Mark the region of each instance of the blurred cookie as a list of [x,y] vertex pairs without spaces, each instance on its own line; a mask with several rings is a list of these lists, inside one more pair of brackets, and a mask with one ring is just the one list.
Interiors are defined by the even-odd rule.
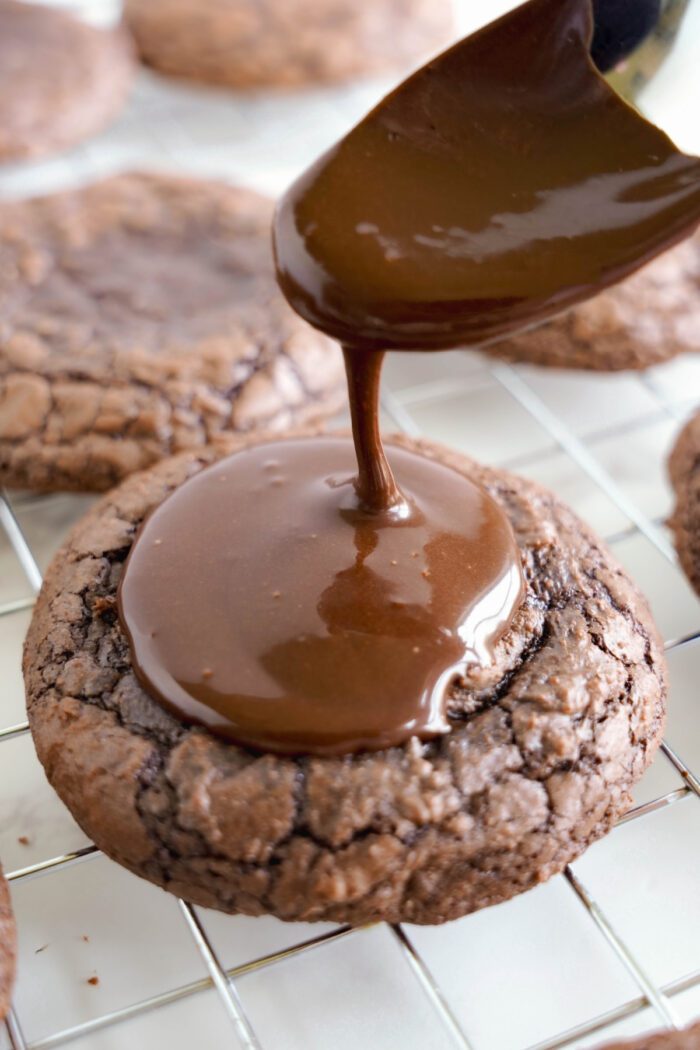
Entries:
[[493,355],[511,360],[555,367],[613,371],[629,369],[642,370],[669,359],[682,352],[700,351],[700,233],[693,236],[650,263],[625,281],[602,292],[595,297],[535,329],[498,342],[487,348]]
[[16,964],[16,931],[10,903],[10,898],[7,884],[0,867],[0,1021],[5,1017],[9,1008]]
[[286,920],[362,923],[378,920],[439,923],[504,900],[547,880],[608,831],[631,804],[630,792],[659,745],[665,717],[665,664],[661,645],[645,600],[596,537],[561,501],[529,480],[489,468],[426,441],[392,438],[391,443],[420,452],[483,484],[509,517],[521,552],[527,585],[526,599],[490,663],[472,670],[449,690],[450,732],[438,739],[338,757],[294,757],[252,752],[175,718],[145,692],[134,674],[129,645],[117,614],[116,597],[121,571],[141,521],[172,492],[210,463],[259,439],[229,437],[225,443],[163,461],[106,495],[75,528],[48,570],[25,644],[24,667],[29,718],[37,752],[50,781],[86,833],[111,857],[140,875],[196,903],[233,913],[272,914]]
[[675,509],[669,521],[674,537],[676,549],[682,566],[696,591],[700,596],[700,410],[682,429],[669,460],[669,471],[676,498]]
[[668,1030],[654,1033],[639,1037],[630,1041],[618,1042],[606,1045],[602,1050],[700,1050],[700,1023],[689,1028],[678,1031],[674,1030]]
[[122,29],[100,30],[75,19],[61,10],[10,0],[0,0],[0,160],[45,154],[63,149],[98,131],[112,119],[123,106],[134,72],[133,50],[128,36]]
[[375,74],[416,63],[447,42],[452,26],[452,8],[448,0],[259,0],[125,0],[125,18],[134,35],[143,61],[164,73],[231,87],[268,85],[291,86]]
[[228,431],[273,428],[319,417],[339,407],[345,385],[339,348],[301,321],[287,305],[276,286],[270,244],[271,203],[251,192],[212,182],[133,174],[117,177],[78,191],[0,207],[0,484],[46,489],[102,490],[167,454],[212,443]]

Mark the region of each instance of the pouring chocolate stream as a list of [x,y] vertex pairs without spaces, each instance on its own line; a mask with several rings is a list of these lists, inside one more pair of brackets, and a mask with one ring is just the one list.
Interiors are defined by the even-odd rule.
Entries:
[[533,0],[443,54],[404,83],[293,185],[276,212],[274,243],[280,285],[295,310],[344,344],[355,446],[342,437],[300,438],[253,446],[203,471],[166,499],[145,522],[130,553],[119,590],[120,617],[129,637],[135,670],[145,689],[178,715],[248,747],[285,753],[338,754],[401,744],[414,735],[426,739],[450,730],[446,701],[451,682],[487,660],[513,621],[524,595],[519,553],[502,508],[464,476],[422,455],[392,446],[387,458],[379,434],[378,397],[383,352],[392,348],[427,350],[482,343],[545,318],[615,282],[691,231],[700,219],[700,161],[684,155],[608,88],[587,54],[592,30],[589,0]]

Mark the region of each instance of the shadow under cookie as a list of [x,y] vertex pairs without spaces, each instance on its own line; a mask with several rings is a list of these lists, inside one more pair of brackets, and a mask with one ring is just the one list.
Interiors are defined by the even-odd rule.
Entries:
[[599,541],[556,497],[529,481],[485,467],[438,446],[397,437],[391,443],[420,452],[483,484],[510,520],[523,559],[527,596],[489,665],[476,666],[448,693],[449,732],[437,739],[342,757],[292,757],[255,753],[178,721],[144,692],[134,675],[129,646],[115,609],[117,585],[139,524],[172,490],[209,463],[256,440],[229,437],[216,447],[172,458],[131,479],[103,499],[75,529],[47,574],[26,641],[24,667],[31,730],[48,778],[88,835],[110,856],[138,874],[194,902],[233,913],[272,914],[286,920],[442,922],[508,898],[549,878],[608,830],[630,805],[630,789],[650,762],[663,731],[666,685],[662,648],[645,601]]
[[270,244],[271,202],[248,191],[201,180],[134,174],[113,178],[85,189],[0,207],[0,484],[49,490],[104,490],[164,456],[218,441],[230,431],[280,427],[316,419],[335,411],[342,401],[343,374],[340,350],[292,313],[276,287]]

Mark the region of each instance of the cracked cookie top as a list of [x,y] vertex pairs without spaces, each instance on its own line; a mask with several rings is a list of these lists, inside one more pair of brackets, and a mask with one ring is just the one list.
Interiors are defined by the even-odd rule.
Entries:
[[276,288],[270,248],[271,203],[255,194],[221,184],[160,176],[123,175],[81,190],[0,207],[0,482],[54,489],[101,490],[167,454],[213,442],[228,431],[281,426],[335,409],[342,392],[342,367],[338,349],[295,316]]
[[363,922],[378,918],[436,923],[506,898],[551,876],[604,832],[629,804],[629,789],[645,769],[659,741],[664,716],[665,674],[661,644],[643,598],[589,530],[555,497],[529,481],[487,468],[426,442],[393,441],[438,459],[484,485],[508,515],[521,551],[528,596],[488,666],[475,667],[449,691],[450,732],[438,740],[336,758],[291,758],[250,752],[176,720],[146,694],[136,680],[115,605],[118,580],[140,521],[175,487],[219,455],[237,450],[242,439],[228,438],[218,449],[180,455],[132,478],[102,500],[75,529],[47,575],[27,639],[24,664],[30,721],[37,750],[50,780],[85,830],[107,853],[136,872],[189,899],[231,912],[271,913],[287,919]]

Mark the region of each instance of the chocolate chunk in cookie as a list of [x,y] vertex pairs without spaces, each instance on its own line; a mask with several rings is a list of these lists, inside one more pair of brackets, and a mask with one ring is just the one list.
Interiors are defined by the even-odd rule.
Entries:
[[181,0],[125,0],[125,18],[134,35],[143,61],[164,73],[220,85],[243,88],[264,85],[293,86],[338,80],[358,75],[373,75],[412,64],[447,42],[453,24],[450,0],[312,0]]
[[142,876],[194,902],[233,913],[272,914],[287,920],[442,922],[508,898],[549,878],[608,830],[630,805],[630,789],[651,760],[663,732],[666,687],[663,651],[645,601],[599,541],[556,497],[527,480],[476,463],[430,443],[394,438],[391,442],[432,457],[484,485],[509,518],[522,556],[527,596],[489,663],[474,666],[450,689],[446,711],[450,729],[438,739],[338,757],[290,757],[250,751],[174,718],[139,686],[115,605],[118,582],[140,523],[170,492],[209,463],[258,439],[231,437],[212,447],[181,454],[137,475],[103,498],[76,528],[48,571],[26,642],[24,664],[30,722],[37,751],[50,781],[88,835],[110,856]]
[[81,190],[0,207],[0,484],[49,490],[102,490],[166,455],[216,442],[229,431],[281,427],[335,411],[344,388],[341,355],[336,347],[297,318],[277,291],[270,244],[271,203],[250,192],[211,182],[134,174],[117,177]]
[[51,153],[73,145],[104,127],[121,109],[132,81],[135,66],[130,39],[124,29],[100,30],[75,19],[61,10],[12,0],[0,0],[0,160]]

